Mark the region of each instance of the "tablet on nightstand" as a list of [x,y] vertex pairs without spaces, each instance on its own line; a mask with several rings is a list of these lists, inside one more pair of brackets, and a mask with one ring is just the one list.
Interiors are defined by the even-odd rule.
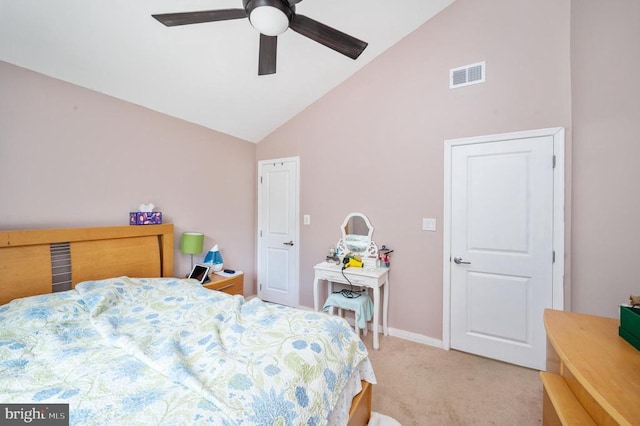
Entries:
[[206,283],[206,282],[210,281],[209,274],[210,270],[209,266],[198,265],[194,265],[192,270],[188,277],[190,279],[194,279],[198,281],[202,284]]

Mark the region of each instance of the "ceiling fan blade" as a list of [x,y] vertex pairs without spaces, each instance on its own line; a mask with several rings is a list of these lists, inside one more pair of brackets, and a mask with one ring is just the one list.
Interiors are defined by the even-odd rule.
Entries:
[[369,44],[303,15],[295,14],[291,20],[289,28],[319,43],[355,60],[364,50]]
[[176,13],[158,14],[153,15],[151,16],[166,26],[175,26],[202,23],[246,18],[248,13],[243,9],[219,9],[221,10],[200,11]]
[[277,43],[277,36],[268,36],[260,33],[259,60],[259,68],[258,75],[263,75],[276,74]]

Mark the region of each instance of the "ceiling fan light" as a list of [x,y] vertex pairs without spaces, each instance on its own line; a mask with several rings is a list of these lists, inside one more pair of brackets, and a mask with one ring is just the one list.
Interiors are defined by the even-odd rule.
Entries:
[[275,7],[269,6],[260,6],[252,10],[249,17],[252,26],[258,30],[262,34],[269,36],[276,36],[285,32],[289,25],[289,18],[283,11]]

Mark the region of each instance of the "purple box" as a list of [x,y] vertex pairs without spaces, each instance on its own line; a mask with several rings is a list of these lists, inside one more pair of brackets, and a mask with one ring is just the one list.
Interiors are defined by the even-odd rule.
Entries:
[[162,212],[130,212],[130,225],[143,225],[162,224]]

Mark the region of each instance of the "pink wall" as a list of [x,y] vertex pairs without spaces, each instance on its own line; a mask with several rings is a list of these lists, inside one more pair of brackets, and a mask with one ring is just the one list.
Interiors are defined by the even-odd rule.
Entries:
[[629,294],[640,295],[640,276],[638,268],[640,256],[640,223],[638,219],[640,207],[640,92],[640,0],[618,0],[603,2],[596,0],[572,1],[571,16],[571,52],[574,149],[573,147],[573,254],[572,258],[573,280],[572,304],[573,310],[618,318],[618,305],[628,300]]
[[[219,243],[226,265],[246,272],[245,293],[254,295],[255,259],[255,145],[85,89],[4,63],[0,61],[0,229],[120,225],[128,225],[128,211],[135,211],[140,203],[153,202],[164,215],[165,222],[175,223],[177,250],[182,231],[200,231],[206,234],[205,250],[215,243]],[[175,250],[176,274],[188,273],[190,258]]]
[[[449,7],[340,86],[258,144],[257,155],[258,160],[298,155],[301,159],[301,214],[311,214],[311,225],[301,227],[301,303],[312,307],[313,265],[322,260],[329,246],[338,240],[340,224],[347,213],[357,210],[367,214],[375,227],[374,238],[378,244],[386,244],[397,251],[392,256],[390,311],[389,324],[394,328],[438,339],[442,337],[443,179],[444,139],[558,126],[570,128],[571,116],[569,51],[570,1],[458,0]],[[448,69],[487,60],[487,83],[453,90],[448,89]],[[439,230],[432,232],[421,231],[422,217],[436,217]]]

